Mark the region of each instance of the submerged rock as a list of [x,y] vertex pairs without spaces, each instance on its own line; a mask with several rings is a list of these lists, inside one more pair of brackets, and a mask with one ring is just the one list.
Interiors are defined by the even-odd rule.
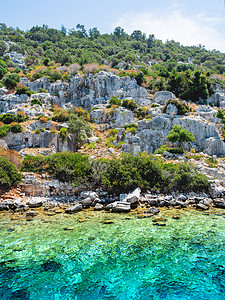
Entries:
[[153,208],[152,206],[152,208],[145,210],[144,214],[150,214],[155,215],[159,213],[161,211],[157,208]]

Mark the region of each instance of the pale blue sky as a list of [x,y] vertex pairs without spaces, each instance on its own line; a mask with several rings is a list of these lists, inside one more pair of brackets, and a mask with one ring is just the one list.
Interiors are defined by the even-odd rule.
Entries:
[[2,0],[0,11],[0,21],[9,26],[18,27],[25,30],[35,25],[47,24],[51,27],[60,28],[62,23],[67,28],[75,27],[77,23],[84,24],[86,28],[97,27],[103,33],[111,33],[116,26],[120,26],[124,28],[126,32],[130,33],[135,29],[139,29],[148,34],[155,34],[156,37],[164,41],[167,39],[173,39],[180,42],[185,45],[195,45],[200,44],[205,45],[207,49],[216,49],[225,52],[225,15],[224,0],[139,0],[115,0],[111,1],[101,0],[39,0],[35,1],[25,0]]

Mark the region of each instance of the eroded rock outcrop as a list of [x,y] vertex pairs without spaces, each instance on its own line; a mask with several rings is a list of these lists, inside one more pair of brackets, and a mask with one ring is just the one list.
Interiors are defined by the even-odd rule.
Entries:
[[166,114],[162,114],[153,118],[153,119],[147,122],[145,119],[139,122],[138,130],[137,131],[136,136],[127,135],[126,140],[125,138],[126,144],[122,146],[125,152],[130,152],[134,154],[141,151],[145,151],[148,153],[154,153],[154,151],[167,142],[166,138],[169,132],[174,125],[179,125],[185,128],[193,134],[195,138],[195,142],[188,144],[186,148],[195,147],[198,151],[203,151],[208,154],[213,155],[225,155],[225,144],[220,138],[219,133],[214,124],[207,121],[201,117],[197,116],[171,116]]
[[69,83],[58,81],[54,83],[50,83],[46,78],[42,78],[37,80],[33,82],[25,82],[26,85],[30,87],[30,90],[37,91],[41,88],[47,89],[51,95],[56,96],[54,100],[56,104],[62,105],[63,103],[70,102],[75,106],[81,106],[88,110],[89,110],[96,104],[104,104],[113,96],[123,99],[131,97],[136,101],[139,106],[146,105],[150,104],[150,99],[148,96],[147,90],[144,88],[139,86],[134,78],[126,77],[119,77],[111,73],[102,71],[97,74],[86,74],[82,76],[78,75],[72,77]]

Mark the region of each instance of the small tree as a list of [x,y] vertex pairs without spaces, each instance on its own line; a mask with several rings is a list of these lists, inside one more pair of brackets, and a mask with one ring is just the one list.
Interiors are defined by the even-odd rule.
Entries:
[[7,89],[14,89],[20,81],[20,76],[18,74],[14,73],[8,73],[10,74],[5,74],[2,80],[2,82]]
[[180,147],[183,149],[183,143],[186,142],[190,142],[195,141],[195,138],[192,133],[187,130],[182,128],[182,126],[174,125],[172,129],[171,128],[170,133],[167,137],[168,140],[173,143],[178,142]]
[[79,117],[72,109],[69,113],[68,128],[68,132],[74,135],[74,136],[76,140],[77,146],[87,138],[88,135],[89,137],[91,133],[91,129],[89,125],[85,120],[83,116],[81,116]]

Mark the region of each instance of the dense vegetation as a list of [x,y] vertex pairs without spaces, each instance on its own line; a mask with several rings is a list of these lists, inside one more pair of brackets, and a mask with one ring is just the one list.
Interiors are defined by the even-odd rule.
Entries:
[[[197,101],[199,98],[205,99],[215,91],[215,86],[217,82],[224,86],[225,80],[225,55],[217,50],[207,51],[203,45],[193,46],[183,46],[174,40],[163,42],[155,38],[154,34],[147,36],[139,30],[135,30],[130,36],[122,28],[118,27],[110,34],[101,34],[97,28],[93,28],[87,31],[83,25],[78,24],[75,28],[67,29],[62,25],[60,30],[50,28],[46,25],[33,27],[25,32],[19,29],[14,29],[1,23],[0,28],[0,63],[0,79],[10,88],[15,88],[18,79],[17,75],[26,76],[30,81],[45,76],[52,82],[59,79],[69,81],[71,75],[78,73],[94,73],[104,69],[115,73],[120,76],[130,76],[136,78],[138,84],[152,90],[169,90],[182,99]],[[25,62],[27,67],[21,72],[7,55],[2,56],[11,50],[26,55]]]
[[22,170],[40,173],[47,172],[59,180],[71,182],[77,185],[80,183],[85,183],[93,187],[104,187],[114,193],[118,193],[127,192],[139,186],[144,191],[150,189],[155,190],[159,190],[167,192],[173,190],[187,191],[194,190],[198,191],[207,189],[209,183],[205,175],[200,174],[192,164],[182,163],[163,163],[161,159],[152,155],[148,155],[144,153],[135,156],[123,154],[121,159],[107,159],[89,160],[88,156],[84,156],[78,153],[69,153],[63,152],[48,156],[28,156],[24,158]]
[[15,165],[10,162],[4,157],[0,156],[0,187],[1,189],[10,187],[11,186],[16,183],[20,182],[20,181],[22,178],[22,174],[18,172],[17,167],[16,169]]

